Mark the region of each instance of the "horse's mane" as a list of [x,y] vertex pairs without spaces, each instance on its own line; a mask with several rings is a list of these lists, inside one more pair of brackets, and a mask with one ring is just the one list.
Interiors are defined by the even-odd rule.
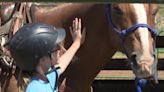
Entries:
[[45,3],[47,4],[43,3],[45,4],[39,3],[34,3],[34,5],[38,8],[40,12],[44,13],[52,11],[56,9],[56,10],[60,8],[62,8],[66,6],[73,4],[71,3]]

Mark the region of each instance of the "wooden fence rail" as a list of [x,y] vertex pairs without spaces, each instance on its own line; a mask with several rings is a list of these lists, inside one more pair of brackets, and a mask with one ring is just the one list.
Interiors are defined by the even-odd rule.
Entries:
[[[105,65],[103,70],[101,70],[101,71],[97,76],[95,79],[96,80],[134,80],[134,75],[131,70],[130,64],[128,64],[128,60],[125,58],[115,58],[117,59],[113,59]],[[159,80],[164,80],[164,57],[163,55],[163,57],[159,58],[158,59],[158,66],[157,64],[159,76]],[[157,36],[157,40],[156,44],[157,48],[164,48],[164,36]],[[163,54],[164,55],[164,52]]]

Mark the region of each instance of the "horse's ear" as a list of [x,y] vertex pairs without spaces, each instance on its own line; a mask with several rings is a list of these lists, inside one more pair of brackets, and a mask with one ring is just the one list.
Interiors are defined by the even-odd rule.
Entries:
[[150,4],[150,8],[149,9],[151,10],[151,14],[155,15],[158,11],[159,7],[159,5],[157,4]]

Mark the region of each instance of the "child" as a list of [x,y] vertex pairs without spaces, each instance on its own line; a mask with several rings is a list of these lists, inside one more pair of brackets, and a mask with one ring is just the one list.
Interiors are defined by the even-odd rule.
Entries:
[[73,19],[73,24],[71,30],[70,30],[72,35],[73,41],[72,45],[70,47],[64,54],[60,55],[61,49],[59,44],[65,39],[66,34],[64,29],[56,29],[52,26],[47,24],[41,23],[34,23],[28,24],[19,29],[17,33],[16,33],[11,41],[11,53],[17,64],[22,70],[29,71],[33,71],[34,73],[30,83],[28,85],[26,89],[26,92],[56,92],[58,91],[57,87],[57,83],[56,83],[58,78],[65,70],[69,64],[71,60],[77,51],[84,40],[85,36],[85,29],[81,35],[81,19],[74,18],[76,19],[74,21]]

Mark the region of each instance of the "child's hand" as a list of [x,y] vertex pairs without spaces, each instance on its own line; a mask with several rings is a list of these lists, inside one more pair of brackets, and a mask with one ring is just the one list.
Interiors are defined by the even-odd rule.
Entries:
[[81,44],[83,44],[85,39],[86,31],[84,27],[83,31],[81,35],[81,19],[75,18],[75,20],[73,20],[72,27],[70,27],[70,31],[72,36],[73,41],[78,40],[79,40]]

